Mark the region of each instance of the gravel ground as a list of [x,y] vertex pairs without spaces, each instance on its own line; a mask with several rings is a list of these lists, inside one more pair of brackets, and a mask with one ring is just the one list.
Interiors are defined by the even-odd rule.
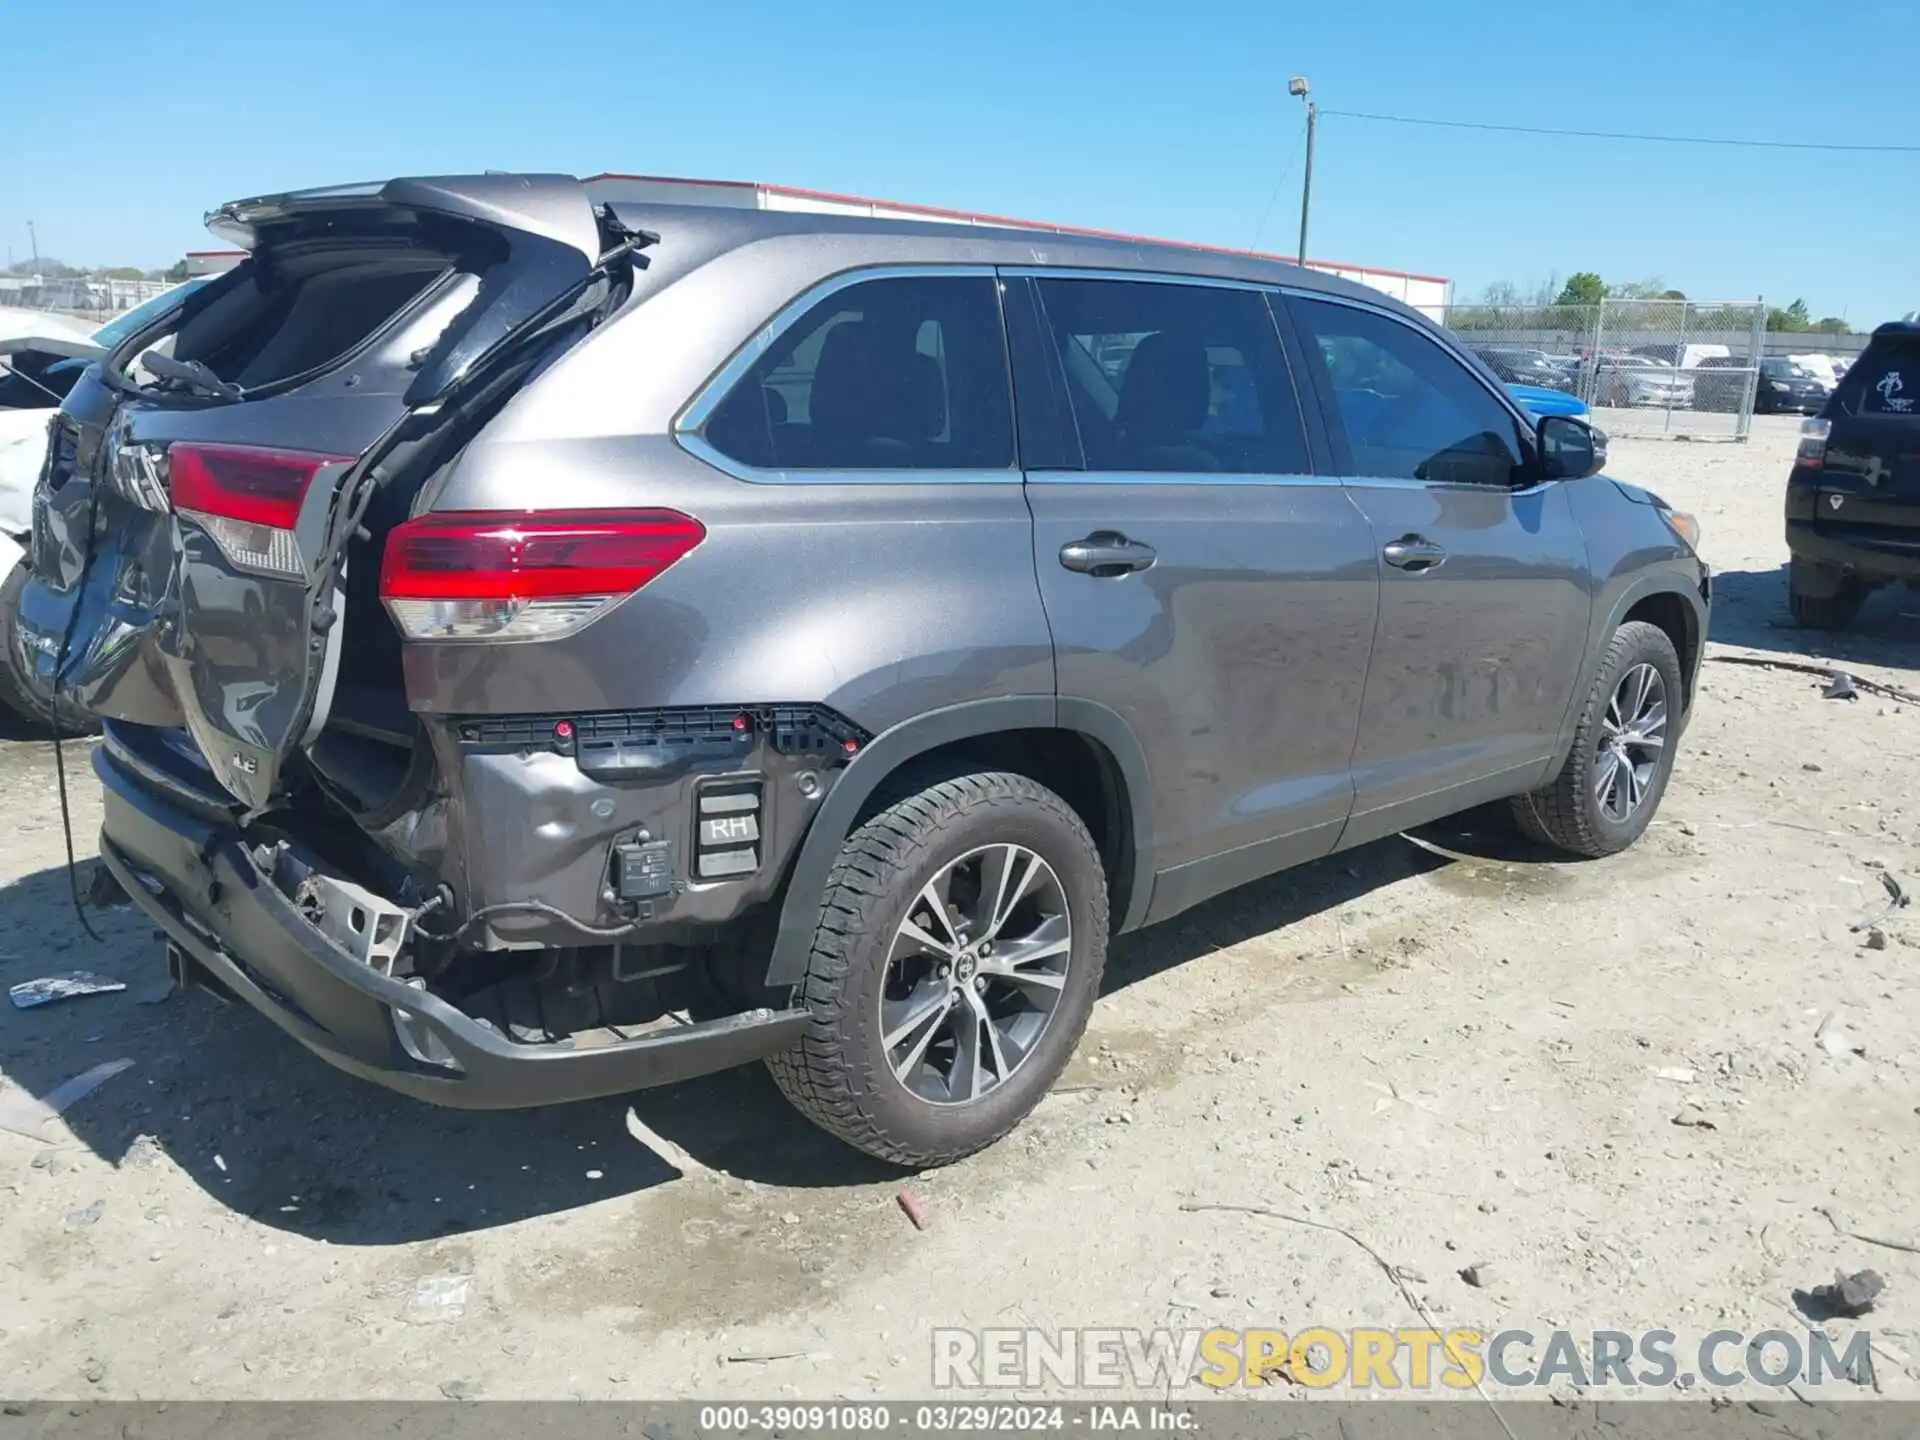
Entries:
[[[1811,676],[1712,662],[1664,809],[1639,847],[1605,863],[1553,863],[1473,819],[1423,832],[1458,860],[1394,839],[1261,883],[1115,947],[1106,995],[1062,1090],[1007,1142],[960,1166],[911,1180],[930,1218],[923,1234],[895,1206],[901,1179],[842,1150],[793,1116],[757,1069],[623,1100],[513,1116],[440,1113],[339,1076],[246,1010],[164,991],[158,942],[121,911],[99,917],[103,943],[81,934],[68,907],[51,751],[30,740],[0,745],[0,783],[17,824],[0,847],[0,980],[82,965],[126,980],[128,991],[0,1017],[0,1106],[114,1057],[135,1063],[33,1139],[0,1131],[0,1365],[15,1395],[62,1397],[576,1397],[926,1395],[932,1326],[1415,1325],[1400,1289],[1342,1236],[1241,1213],[1182,1211],[1183,1202],[1267,1205],[1348,1228],[1416,1277],[1406,1285],[1442,1325],[1754,1331],[1799,1323],[1792,1292],[1871,1265],[1889,1282],[1871,1321],[1886,1394],[1920,1394],[1920,1268],[1912,1254],[1841,1237],[1836,1228],[1911,1241],[1920,1060],[1915,911],[1891,919],[1874,949],[1848,925],[1885,901],[1879,874],[1920,875],[1920,709],[1874,699],[1823,701]],[[1786,628],[1779,498],[1795,425],[1764,419],[1748,446],[1620,441],[1612,469],[1700,515],[1717,580],[1712,652],[1812,656],[1823,639]],[[1883,592],[1834,653],[1862,674],[1914,685],[1920,600]],[[82,850],[98,820],[92,777],[70,749]],[[464,1309],[415,1305],[421,1286],[466,1276]],[[1487,1262],[1478,1289],[1457,1272]]]

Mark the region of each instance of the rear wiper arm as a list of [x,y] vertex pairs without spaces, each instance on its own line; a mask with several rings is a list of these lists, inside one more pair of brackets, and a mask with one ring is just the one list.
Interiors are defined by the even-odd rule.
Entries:
[[160,377],[227,401],[241,401],[245,392],[239,387],[220,379],[204,363],[197,361],[183,362],[172,357],[150,352],[141,356],[139,363]]

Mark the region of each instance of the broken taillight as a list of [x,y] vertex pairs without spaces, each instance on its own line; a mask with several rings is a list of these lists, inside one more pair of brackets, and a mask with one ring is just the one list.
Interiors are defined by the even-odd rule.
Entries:
[[201,526],[235,568],[294,578],[302,578],[306,569],[293,531],[314,476],[326,466],[352,463],[352,457],[255,447],[176,442],[167,449],[168,487],[175,512]]
[[545,639],[581,628],[600,611],[648,583],[704,540],[705,529],[695,518],[670,510],[595,511],[452,512],[427,514],[396,527],[388,536],[380,585],[382,600],[404,637],[415,640]]

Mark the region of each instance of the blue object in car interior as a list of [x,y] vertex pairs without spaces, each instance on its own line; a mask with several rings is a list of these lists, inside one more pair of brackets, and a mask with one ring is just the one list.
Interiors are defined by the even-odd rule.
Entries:
[[1506,388],[1523,406],[1536,415],[1560,415],[1583,416],[1588,413],[1588,406],[1575,396],[1555,389],[1519,384],[1509,384]]

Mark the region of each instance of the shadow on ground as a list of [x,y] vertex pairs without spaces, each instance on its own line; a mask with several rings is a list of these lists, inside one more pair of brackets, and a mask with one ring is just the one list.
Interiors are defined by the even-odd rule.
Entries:
[[1853,626],[1838,633],[1796,627],[1788,611],[1786,566],[1762,570],[1731,570],[1714,575],[1710,638],[1717,643],[1753,650],[1815,656],[1841,663],[1905,669],[1920,669],[1920,595],[1902,586],[1885,586],[1869,596]]
[[[628,1112],[708,1166],[768,1185],[820,1187],[870,1183],[896,1173],[840,1145],[792,1112],[759,1066],[630,1097],[522,1112],[478,1113],[436,1109],[335,1072],[254,1012],[198,992],[166,994],[161,941],[135,911],[89,911],[106,942],[86,940],[73,914],[64,869],[52,867],[0,888],[0,977],[6,984],[79,966],[126,981],[130,989],[23,1012],[0,1006],[0,1073],[37,1096],[106,1059],[131,1058],[135,1065],[74,1106],[63,1117],[80,1143],[115,1165],[145,1164],[156,1146],[218,1201],[267,1225],[337,1243],[383,1246],[483,1229],[648,1189],[679,1174],[628,1131]],[[1168,924],[1115,942],[1106,974],[1109,994],[1235,942],[1284,927],[1412,875],[1449,867],[1450,860],[1397,838],[1328,858],[1244,888]],[[1482,813],[1422,832],[1456,852],[1512,860],[1542,857]],[[0,1134],[0,1155],[24,1167],[46,1145]]]

